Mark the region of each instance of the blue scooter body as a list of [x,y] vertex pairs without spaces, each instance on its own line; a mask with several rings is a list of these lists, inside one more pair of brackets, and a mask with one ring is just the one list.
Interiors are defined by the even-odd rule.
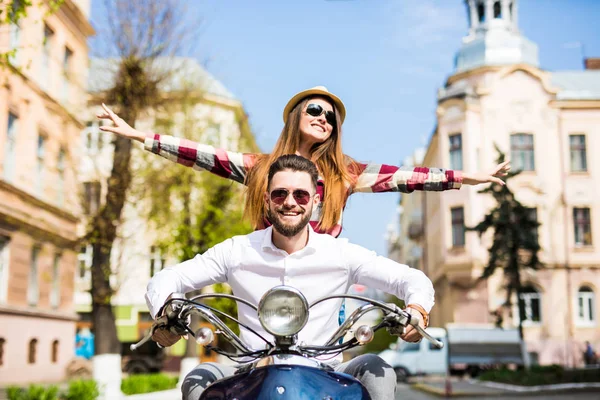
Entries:
[[253,369],[216,382],[210,385],[202,394],[198,400],[350,400],[371,400],[370,396],[358,380],[349,375],[301,365],[270,365]]

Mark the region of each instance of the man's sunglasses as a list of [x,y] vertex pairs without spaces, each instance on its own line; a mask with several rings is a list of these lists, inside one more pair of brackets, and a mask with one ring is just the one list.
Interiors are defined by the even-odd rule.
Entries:
[[317,117],[324,113],[325,113],[325,118],[328,123],[332,126],[336,126],[336,122],[335,113],[332,111],[326,111],[321,105],[313,103],[309,103],[307,107],[305,112],[313,117]]
[[[279,205],[283,204],[289,195],[291,193],[286,189],[274,189],[270,194],[271,201],[276,204]],[[309,203],[311,196],[309,192],[301,189],[297,189],[292,192],[292,195],[297,204],[303,206]]]

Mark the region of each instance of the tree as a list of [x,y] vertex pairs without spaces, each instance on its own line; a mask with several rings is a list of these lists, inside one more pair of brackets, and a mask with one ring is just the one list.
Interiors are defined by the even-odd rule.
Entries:
[[[537,234],[537,230],[540,224],[532,214],[532,209],[525,206],[516,199],[508,184],[502,186],[494,184],[478,192],[492,195],[496,201],[496,205],[484,218],[480,223],[473,227],[466,229],[478,232],[480,237],[490,229],[493,229],[493,242],[489,249],[489,258],[488,263],[479,279],[484,280],[492,276],[498,268],[502,269],[506,294],[505,307],[511,307],[513,294],[516,294],[519,312],[519,330],[521,338],[523,338],[522,324],[525,319],[525,305],[521,298],[523,288],[521,275],[523,271],[528,269],[537,270],[543,266],[539,259],[538,253],[540,249]],[[506,183],[521,172],[509,172],[505,179]],[[498,163],[504,162],[505,155],[496,147],[499,154]]]
[[[152,154],[146,153],[143,162],[134,175],[141,180],[136,186],[136,196],[147,205],[146,214],[157,232],[157,244],[168,255],[174,256],[180,262],[190,259],[230,237],[248,233],[252,230],[250,224],[243,217],[243,194],[242,187],[226,179],[180,166],[159,158]],[[208,105],[205,100],[203,82],[183,82],[183,89],[170,95],[173,101],[166,103],[157,117],[155,129],[209,145],[219,145],[221,133],[214,123],[210,109],[220,106]],[[232,141],[237,142],[236,151],[257,151],[253,138],[247,130],[243,128],[246,122],[237,120],[237,124],[240,129],[240,136]],[[206,301],[209,305],[235,316],[238,311],[235,302],[226,299],[213,299]],[[186,357],[196,357],[196,345],[192,339],[187,342]],[[217,292],[229,292],[228,286],[221,284],[213,285],[213,290]],[[226,320],[231,329],[239,332],[237,324]],[[196,325],[198,321],[192,320],[192,326]]]
[[[186,19],[182,0],[139,0],[134,2],[127,0],[105,0],[106,19],[108,23],[108,29],[99,31],[102,36],[97,39],[97,48],[117,56],[112,60],[117,69],[112,85],[94,98],[97,103],[101,101],[111,104],[122,118],[133,126],[145,110],[160,105],[164,100],[161,94],[161,85],[175,72],[164,65],[164,59],[177,54],[182,43],[189,43],[186,37],[194,35],[194,30]],[[91,294],[92,300],[92,321],[95,331],[96,354],[119,353],[120,349],[111,301],[114,291],[110,281],[111,271],[111,252],[121,220],[121,215],[132,179],[130,164],[132,141],[117,135],[113,142],[114,148],[111,173],[106,182],[105,198],[97,214],[91,217],[84,241],[90,243],[93,249]]]

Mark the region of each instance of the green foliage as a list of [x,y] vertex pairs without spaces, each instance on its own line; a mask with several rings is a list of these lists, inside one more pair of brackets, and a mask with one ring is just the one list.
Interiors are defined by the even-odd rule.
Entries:
[[99,392],[96,381],[92,380],[76,380],[70,382],[67,392],[61,397],[65,400],[94,400],[99,396]]
[[552,365],[548,366],[532,366],[530,370],[526,371],[520,370],[510,370],[505,368],[487,371],[481,374],[479,379],[485,381],[491,381],[526,386],[568,383],[600,382],[600,372],[596,369],[570,370],[565,370],[561,365]]
[[7,390],[8,400],[58,400],[58,387],[54,386],[45,387],[40,385],[30,385],[27,389],[16,387],[9,387]]
[[179,378],[160,373],[158,374],[142,374],[130,376],[122,380],[121,389],[125,395],[129,395],[153,392],[167,390],[175,388],[177,384],[178,379]]
[[31,385],[27,388],[12,386],[7,388],[7,395],[9,400],[90,400],[94,400],[98,397],[99,393],[96,382],[92,380],[77,380],[70,382],[66,392],[60,393],[57,386],[49,386],[45,387],[40,385]]
[[[484,218],[480,223],[467,229],[478,232],[480,237],[491,228],[493,232],[493,242],[489,250],[489,260],[480,279],[486,279],[493,275],[497,268],[502,269],[505,281],[506,297],[505,306],[510,307],[512,294],[516,293],[518,299],[522,288],[521,271],[525,269],[537,270],[542,267],[538,254],[540,248],[537,235],[537,230],[540,224],[532,215],[531,209],[518,202],[508,184],[503,186],[493,184],[479,192],[491,194],[496,201],[496,205]],[[506,157],[496,146],[499,156],[497,162],[502,163]],[[522,302],[519,302],[521,323],[525,316]],[[506,181],[519,174],[519,172],[511,172],[505,179]],[[520,328],[522,336],[522,326],[520,322]]]

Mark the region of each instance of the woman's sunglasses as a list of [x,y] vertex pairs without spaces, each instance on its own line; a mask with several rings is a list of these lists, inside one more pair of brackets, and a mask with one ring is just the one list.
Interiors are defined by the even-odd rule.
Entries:
[[336,126],[336,120],[334,111],[327,111],[320,105],[314,103],[310,103],[307,107],[305,112],[313,117],[317,117],[324,113],[325,113],[325,118],[327,122],[332,126]]
[[[279,205],[283,204],[289,195],[291,193],[286,189],[274,189],[270,194],[271,201],[276,204]],[[303,206],[309,203],[311,196],[309,192],[301,189],[297,189],[292,192],[292,195],[297,204]]]

